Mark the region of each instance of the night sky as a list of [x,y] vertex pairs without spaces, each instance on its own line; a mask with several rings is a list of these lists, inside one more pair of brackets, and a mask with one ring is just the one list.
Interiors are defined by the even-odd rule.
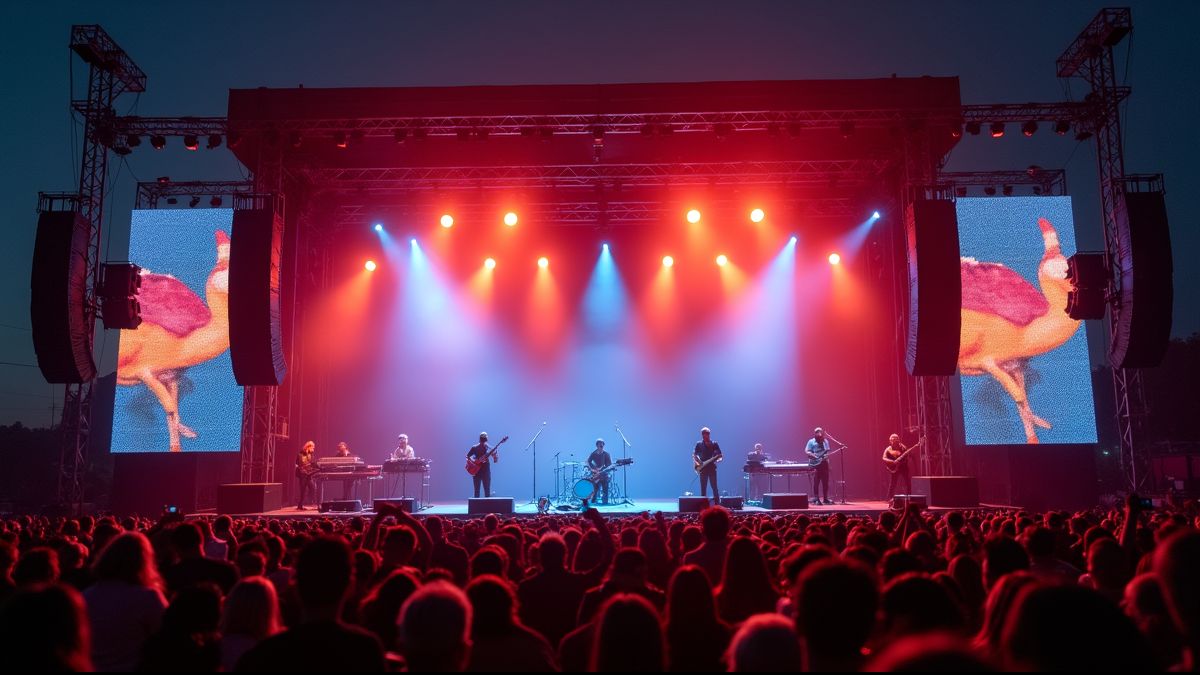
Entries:
[[[1055,76],[1055,59],[1105,2],[643,2],[592,2],[120,2],[5,3],[0,10],[4,71],[0,213],[5,233],[0,256],[0,378],[0,422],[45,426],[61,401],[61,387],[50,388],[31,365],[35,362],[29,331],[29,280],[38,192],[77,188],[79,130],[68,111],[73,68],[75,95],[82,95],[87,70],[67,49],[71,24],[100,23],[149,75],[147,92],[118,99],[119,114],[208,116],[225,114],[227,89],[257,87],[421,86],[839,78],[934,75],[960,77],[964,103],[1051,101],[1082,98],[1087,86],[1076,80],[1068,87]],[[1126,169],[1131,173],[1164,172],[1175,255],[1175,336],[1200,332],[1200,268],[1187,262],[1200,250],[1200,239],[1186,197],[1200,181],[1196,124],[1200,117],[1200,58],[1191,43],[1200,20],[1200,2],[1132,2],[1135,33],[1119,47],[1118,71],[1134,93],[1125,110]],[[1002,140],[967,136],[952,155],[949,170],[1022,169],[1030,165],[1065,169],[1079,228],[1079,250],[1101,250],[1094,143],[1056,137],[1044,129],[1031,140],[1011,130]],[[172,138],[166,151],[153,153],[145,143],[126,159],[111,158],[107,221],[112,259],[124,259],[136,181],[167,175],[178,180],[237,180],[246,174],[226,149],[188,153]],[[100,340],[102,374],[115,368],[116,342]]]

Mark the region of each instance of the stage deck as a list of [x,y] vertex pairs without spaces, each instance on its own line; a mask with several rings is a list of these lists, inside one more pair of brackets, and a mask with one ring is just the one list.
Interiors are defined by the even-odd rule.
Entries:
[[[738,512],[744,513],[806,513],[816,515],[826,515],[837,513],[859,516],[875,516],[890,509],[888,503],[883,501],[851,501],[846,504],[824,505],[813,505],[803,510],[770,510],[757,506],[747,505]],[[628,504],[598,505],[597,509],[603,514],[616,516],[661,511],[665,514],[674,514],[679,512],[677,499],[640,499]],[[301,511],[290,507],[264,513],[232,514],[238,517],[295,518],[371,516],[375,513],[371,509],[358,512],[320,512],[314,506]],[[468,517],[467,504],[464,500],[445,502],[434,502],[419,511],[417,515],[436,515],[452,517]],[[537,508],[535,503],[514,499],[514,516],[532,517],[537,515]],[[981,504],[973,510],[1004,510],[1016,508],[1009,506]],[[579,511],[551,509],[550,515],[568,515]],[[955,510],[948,508],[931,507],[927,510],[937,512]],[[207,515],[212,512],[200,512],[192,515]],[[482,517],[482,514],[471,514],[471,517]],[[369,509],[370,504],[363,504]]]

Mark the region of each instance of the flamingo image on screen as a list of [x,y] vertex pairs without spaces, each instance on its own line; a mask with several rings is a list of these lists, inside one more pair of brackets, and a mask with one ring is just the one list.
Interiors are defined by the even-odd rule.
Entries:
[[136,212],[131,237],[131,259],[143,267],[139,299],[143,322],[137,329],[121,331],[117,371],[117,402],[114,414],[113,452],[162,451],[237,451],[240,437],[241,390],[233,382],[229,359],[228,295],[229,237],[230,211],[181,212],[167,210]]
[[962,377],[964,424],[968,443],[1095,443],[1094,411],[1085,333],[1081,322],[1071,319],[1065,312],[1068,291],[1066,245],[1074,247],[1069,198],[1041,198],[965,199],[959,202],[960,245],[962,249],[961,274],[963,288],[961,341],[958,368]]

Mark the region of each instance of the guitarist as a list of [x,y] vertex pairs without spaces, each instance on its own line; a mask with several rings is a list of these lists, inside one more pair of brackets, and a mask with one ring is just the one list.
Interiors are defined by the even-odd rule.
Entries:
[[596,484],[603,505],[609,505],[609,473],[604,470],[613,464],[611,458],[605,448],[605,442],[602,438],[596,440],[596,448],[588,457],[587,464],[592,474],[592,479]]
[[701,496],[707,496],[707,483],[711,481],[714,498],[719,500],[719,494],[717,484],[717,463],[723,460],[723,455],[718,443],[711,440],[711,430],[704,426],[700,431],[703,440],[696,443],[693,455],[694,466],[699,469]]
[[304,504],[306,497],[311,498],[315,495],[315,486],[313,480],[313,475],[316,469],[313,459],[315,452],[315,445],[314,441],[307,441],[297,455],[295,462],[295,470],[299,485],[299,493],[297,510],[304,510]]
[[825,437],[822,427],[818,427],[814,431],[814,437],[807,442],[805,452],[810,460],[810,466],[814,467],[813,484],[813,491],[817,504],[826,504],[830,505],[835,503],[828,498],[829,471],[829,464],[826,459],[830,453],[829,442]]
[[902,443],[899,434],[892,434],[889,438],[889,445],[885,447],[882,459],[891,472],[887,496],[889,500],[896,494],[895,489],[901,479],[906,487],[904,494],[911,494],[911,477],[906,454],[909,448]]
[[[482,484],[485,497],[490,497],[490,486],[491,482],[490,465],[486,460],[492,449],[488,444],[488,435],[485,431],[479,435],[479,444],[471,448],[467,453],[467,459],[480,460],[485,460],[478,472],[473,475],[474,495],[477,499],[480,495],[480,488]],[[492,455],[491,462],[499,462],[499,455],[496,453]]]

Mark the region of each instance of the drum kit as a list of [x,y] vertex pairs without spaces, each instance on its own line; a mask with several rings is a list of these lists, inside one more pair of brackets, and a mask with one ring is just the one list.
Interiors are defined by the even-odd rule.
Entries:
[[[599,483],[591,478],[591,472],[585,462],[571,461],[558,461],[555,470],[555,494],[550,498],[557,510],[578,510],[583,500],[594,501],[600,489]],[[609,479],[609,503],[620,502],[624,497],[620,490],[619,481]]]

